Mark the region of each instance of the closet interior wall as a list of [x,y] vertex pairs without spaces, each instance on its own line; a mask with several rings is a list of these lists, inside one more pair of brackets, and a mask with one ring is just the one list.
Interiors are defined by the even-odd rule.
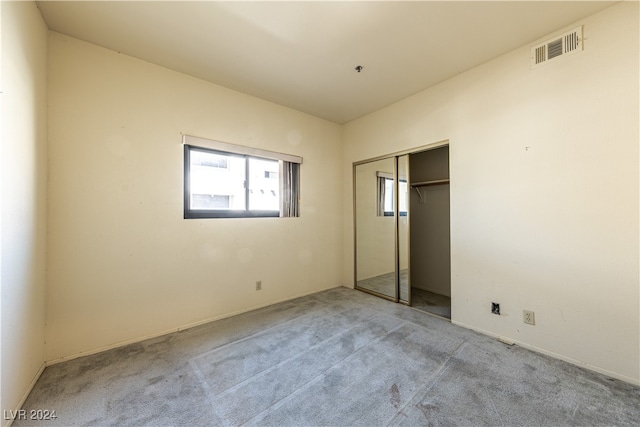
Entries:
[[429,185],[415,185],[415,184],[449,179],[449,146],[410,154],[410,181],[412,185],[410,192],[410,247],[411,287],[450,297],[451,293],[450,246],[450,211],[449,184]]

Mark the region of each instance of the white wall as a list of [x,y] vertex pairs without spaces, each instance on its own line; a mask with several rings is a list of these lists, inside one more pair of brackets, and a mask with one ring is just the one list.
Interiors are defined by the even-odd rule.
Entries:
[[[2,28],[1,106],[0,189],[0,216],[1,352],[1,370],[0,411],[17,410],[44,365],[45,312],[46,236],[46,204],[47,152],[46,143],[47,121],[46,112],[47,78],[47,29],[34,2],[1,2]],[[3,415],[2,424],[8,423]]]
[[[49,134],[50,183],[49,226],[49,274],[47,304],[47,360],[54,361],[168,331],[340,285],[341,271],[342,170],[336,159],[341,157],[341,126],[56,33],[50,33]],[[181,133],[301,156],[301,218],[183,219],[183,159]],[[263,280],[263,291],[255,292],[255,281]]]
[[[451,217],[452,321],[536,349],[634,383],[640,383],[639,245],[639,89],[638,2],[622,2],[578,23],[584,25],[585,51],[530,71],[528,50],[536,41],[409,98],[344,126],[344,177],[354,161],[449,139],[451,160]],[[353,248],[350,180],[345,180],[345,197],[343,282],[352,283]],[[533,327],[522,323],[522,309],[535,310],[537,324]],[[503,316],[490,314],[490,302],[500,302]]]

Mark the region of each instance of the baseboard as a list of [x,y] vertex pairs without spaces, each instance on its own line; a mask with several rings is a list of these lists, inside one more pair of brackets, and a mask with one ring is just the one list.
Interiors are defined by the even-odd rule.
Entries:
[[82,357],[84,357],[132,344],[186,330],[199,326],[262,308],[321,292],[341,287],[343,285],[338,285],[299,294],[291,297],[285,298],[254,306],[248,308],[190,323],[166,330],[156,333],[130,339],[84,351],[70,355],[46,361],[44,366],[50,366]]
[[[46,367],[46,363],[42,363],[38,371],[30,383],[27,389],[23,395],[17,406],[14,410],[14,413],[18,413],[18,412],[23,406],[26,400],[36,384],[43,372]],[[2,427],[9,427],[13,424],[13,419],[8,419],[10,420],[5,419],[5,410],[3,407],[2,422]]]
[[577,366],[620,380],[640,387],[640,379],[637,379],[620,374],[576,359],[559,354],[522,342],[514,340],[510,338],[501,336],[492,332],[481,329],[458,321],[452,320],[451,323],[464,328],[472,330],[497,339],[503,342],[508,342],[527,349],[571,364]]

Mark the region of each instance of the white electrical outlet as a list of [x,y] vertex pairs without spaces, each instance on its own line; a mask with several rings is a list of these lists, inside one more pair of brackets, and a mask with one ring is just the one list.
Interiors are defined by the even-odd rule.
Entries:
[[258,281],[256,281],[256,291],[258,291],[262,290],[262,281],[260,280]]
[[523,320],[525,324],[534,325],[535,325],[535,313],[532,311],[527,310],[523,310]]

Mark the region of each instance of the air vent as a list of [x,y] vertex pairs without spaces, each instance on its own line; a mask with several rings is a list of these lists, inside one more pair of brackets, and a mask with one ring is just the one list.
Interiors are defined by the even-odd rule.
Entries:
[[565,33],[558,37],[549,40],[541,44],[535,46],[531,48],[531,68],[535,68],[558,58],[560,58],[569,54],[577,53],[583,50],[582,26],[580,26],[571,31]]

